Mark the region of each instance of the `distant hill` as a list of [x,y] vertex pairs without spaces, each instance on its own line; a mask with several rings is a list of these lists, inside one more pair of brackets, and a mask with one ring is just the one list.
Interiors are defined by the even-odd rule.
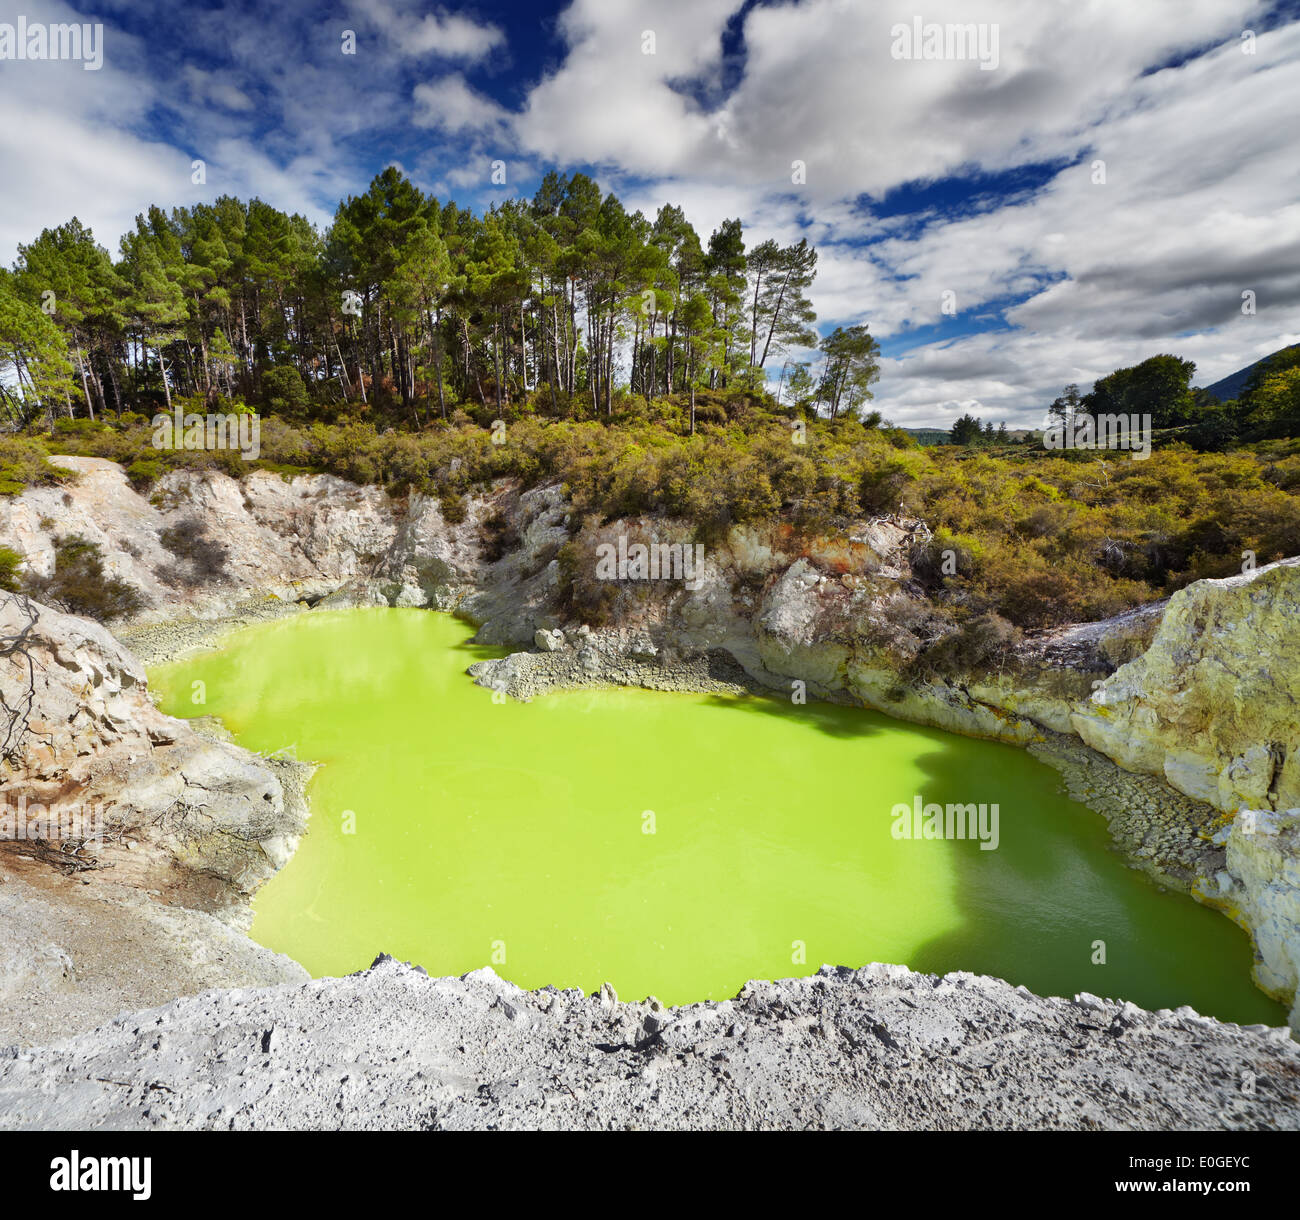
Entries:
[[1237,398],[1250,375],[1259,365],[1292,348],[1283,348],[1237,371],[1205,388],[1206,392],[1220,402],[1232,400]]

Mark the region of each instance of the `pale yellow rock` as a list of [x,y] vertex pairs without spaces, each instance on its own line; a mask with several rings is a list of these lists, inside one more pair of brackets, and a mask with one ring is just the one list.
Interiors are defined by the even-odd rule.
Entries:
[[1290,1024],[1300,1031],[1300,906],[1300,808],[1286,811],[1245,811],[1236,818],[1227,841],[1228,871],[1235,885],[1231,892],[1235,915],[1251,928],[1256,948],[1255,978],[1260,988],[1292,1005]]
[[1300,560],[1287,560],[1238,577],[1197,582],[1173,596],[1144,655],[1119,668],[1071,718],[1072,727],[1086,743],[1130,770],[1163,775],[1174,788],[1229,813],[1250,805],[1276,809],[1300,806]]

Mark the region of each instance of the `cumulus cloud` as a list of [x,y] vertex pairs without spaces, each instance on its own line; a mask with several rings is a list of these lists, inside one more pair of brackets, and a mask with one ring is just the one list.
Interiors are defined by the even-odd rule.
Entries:
[[[0,70],[0,160],[6,167],[3,203],[0,207],[0,253],[11,259],[19,243],[32,240],[41,230],[69,219],[74,214],[113,244],[154,191],[170,196],[181,182],[189,182],[189,157],[165,143],[135,135],[158,98],[147,81],[138,82],[133,70],[139,63],[144,50],[127,36],[106,39],[103,67],[87,73],[78,62],[7,61]],[[57,0],[38,0],[25,6],[29,24],[79,21],[81,15]]]
[[658,0],[630,0],[614,5],[605,0],[576,0],[561,17],[560,30],[569,47],[563,65],[533,89],[515,128],[523,146],[540,157],[563,163],[609,164],[636,174],[703,176],[699,161],[715,146],[718,117],[706,114],[671,82],[711,72],[717,67],[722,29],[738,5],[732,0],[699,0],[670,8]]
[[[187,11],[184,19],[196,46],[221,48],[221,66],[199,66],[185,60],[169,40],[150,41],[106,20],[103,68],[93,73],[67,62],[6,62],[0,70],[0,155],[7,170],[0,212],[0,260],[11,261],[19,245],[75,215],[92,228],[99,242],[115,253],[121,236],[150,203],[169,208],[209,200],[223,193],[262,198],[326,224],[338,199],[368,178],[339,147],[350,135],[388,122],[399,96],[376,85],[374,79],[340,73],[338,30],[323,24],[306,25],[290,6],[258,22],[235,0],[224,9]],[[29,0],[24,6],[30,24],[88,20],[61,0]],[[206,183],[192,182],[192,161],[205,161]],[[174,13],[138,12],[159,27]],[[142,11],[152,0],[131,0]],[[108,0],[110,14],[120,0]]]
[[[709,111],[694,102],[691,81],[708,80],[722,69],[722,33],[740,7],[734,0],[703,0],[672,12],[655,2],[575,0],[560,25],[570,47],[562,66],[533,90],[516,130],[529,149],[555,160],[615,164],[627,173],[702,178],[725,182],[789,187],[793,159],[806,163],[810,197],[829,200],[862,193],[879,195],[906,181],[939,177],[973,164],[996,170],[1051,155],[1061,141],[1102,116],[1146,69],[1177,53],[1236,38],[1258,3],[1226,4],[1221,0],[1102,0],[1068,5],[1029,0],[932,0],[924,6],[925,23],[980,23],[998,27],[998,70],[984,72],[976,60],[902,60],[893,56],[895,26],[913,27],[915,0],[807,0],[754,7],[744,19],[745,71],[735,90]],[[642,53],[645,33],[654,35],[654,54]]]
[[481,24],[463,16],[449,13],[420,13],[394,0],[350,0],[350,8],[383,33],[395,49],[402,55],[417,58],[431,55],[470,62],[480,60],[505,43],[505,34],[494,24]]
[[[898,60],[890,54],[894,26],[911,25],[916,5],[825,1],[757,6],[743,21],[744,69],[735,89],[709,110],[687,84],[720,71],[723,31],[735,5],[698,6],[687,28],[639,7],[620,14],[577,0],[565,26],[571,50],[560,68],[536,88],[515,128],[524,145],[554,159],[600,163],[611,186],[629,178],[632,203],[651,214],[664,201],[680,202],[703,233],[728,216],[744,217],[752,241],[808,235],[821,251],[813,301],[826,324],[866,321],[894,350],[878,388],[878,405],[904,422],[945,423],[964,410],[1031,423],[1068,380],[1088,383],[1122,363],[1170,349],[1197,360],[1203,384],[1292,339],[1300,324],[1300,166],[1293,154],[1291,99],[1300,94],[1300,24],[1261,35],[1249,56],[1240,37],[1266,6],[1205,1],[1060,5],[1014,1],[926,4],[925,22],[989,22],[998,26],[999,67],[983,72],[977,62]],[[902,184],[986,175],[1032,165],[1063,166],[1038,189],[946,215],[941,209],[894,217],[878,205]],[[669,57],[641,56],[635,39],[646,26]],[[1255,292],[1260,312],[1252,319],[1240,310],[1244,290]],[[789,181],[795,158],[807,164],[807,184]],[[907,352],[909,335],[940,336]],[[942,312],[946,293],[956,300],[958,320]],[[1105,183],[1096,181],[1095,161],[1105,161]]]
[[494,101],[471,87],[460,74],[450,74],[434,82],[418,84],[414,91],[416,110],[414,121],[421,126],[436,128],[449,135],[497,132],[503,129],[509,116],[507,111]]
[[[1300,176],[1285,111],[1300,87],[1300,25],[1261,38],[1255,58],[1230,47],[1141,78],[1130,93],[1129,104],[1085,133],[1086,157],[1060,173],[1030,201],[927,229],[914,239],[887,240],[872,248],[875,266],[893,274],[876,277],[866,290],[884,304],[881,333],[940,321],[940,292],[952,289],[963,311],[1014,292],[1017,276],[1040,274],[1051,280],[1004,311],[1009,333],[968,336],[905,356],[893,366],[880,396],[888,406],[909,410],[953,396],[1028,420],[1069,380],[1088,382],[1122,364],[1168,350],[1198,361],[1198,382],[1204,385],[1295,339],[1300,327]],[[1014,359],[1019,372],[1006,386],[962,378],[958,365],[945,369],[937,354],[995,353]],[[1095,182],[1092,161],[1106,160],[1106,183]],[[1243,293],[1254,293],[1256,313],[1243,313]]]

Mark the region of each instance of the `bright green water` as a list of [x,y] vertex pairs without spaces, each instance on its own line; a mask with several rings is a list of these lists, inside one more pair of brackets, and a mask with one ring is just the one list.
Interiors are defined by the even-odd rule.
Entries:
[[[732,996],[745,980],[812,973],[820,963],[901,962],[928,972],[962,969],[996,975],[1048,995],[1089,991],[1156,1007],[1185,1004],[1228,1020],[1284,1022],[1283,1011],[1251,986],[1248,939],[1224,917],[1153,885],[1110,852],[1102,818],[1058,794],[1058,775],[1017,749],[917,728],[860,710],[774,701],[620,690],[552,695],[529,704],[496,701],[463,673],[469,662],[495,653],[467,645],[462,623],[422,610],[319,612],[248,629],[214,652],[151,673],[172,715],[218,714],[248,748],[324,762],[311,785],[311,828],[291,861],[255,898],[253,936],[322,976],[362,969],[380,950],[423,965],[432,974],[457,974],[488,964],[518,984],[596,987],[606,979],[627,999],[652,993],[669,1003]],[[894,840],[890,808],[918,794],[927,801],[999,803],[1000,847],[983,852],[974,841]],[[1105,941],[1106,965],[1093,965],[1094,941]],[[206,684],[206,705],[191,702],[196,679]]]

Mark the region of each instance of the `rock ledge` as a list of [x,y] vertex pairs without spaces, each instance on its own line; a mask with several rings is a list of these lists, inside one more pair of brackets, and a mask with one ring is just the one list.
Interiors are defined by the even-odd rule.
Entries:
[[823,967],[816,977],[750,983],[732,1000],[666,1008],[653,999],[622,1004],[608,984],[590,998],[577,991],[523,991],[485,969],[457,978],[432,978],[382,955],[369,970],[349,977],[258,989],[211,992],[124,1017],[52,1048],[0,1051],[0,1128],[454,1129],[797,1128],[934,1129],[1300,1129],[1300,1048],[1284,1030],[1221,1024],[1185,1008],[1155,1013],[1087,995],[1072,1000],[1042,998],[994,979],[959,972],[938,978],[883,964],[857,970]]

